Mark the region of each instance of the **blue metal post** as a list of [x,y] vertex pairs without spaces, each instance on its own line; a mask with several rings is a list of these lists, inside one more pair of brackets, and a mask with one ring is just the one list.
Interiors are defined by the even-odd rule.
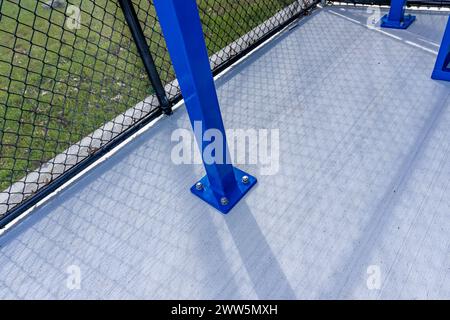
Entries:
[[391,0],[390,10],[389,13],[382,17],[381,27],[387,28],[404,29],[408,28],[414,21],[417,17],[410,15],[405,15],[405,8],[407,0]]
[[216,162],[205,161],[204,152],[209,143],[200,137],[196,135],[197,142],[202,153],[203,163],[207,174],[190,189],[193,193],[223,213],[229,212],[232,208],[249,190],[256,182],[256,178],[234,167],[227,161],[229,152],[227,146],[225,132],[216,91],[210,65],[197,5],[195,0],[153,0],[159,20],[183,96],[192,127],[201,123],[202,132],[212,129],[221,133],[223,152],[216,152]]
[[447,23],[443,38],[438,55],[432,76],[433,79],[437,80],[441,80],[450,81],[450,65],[449,67],[450,61],[450,15]]

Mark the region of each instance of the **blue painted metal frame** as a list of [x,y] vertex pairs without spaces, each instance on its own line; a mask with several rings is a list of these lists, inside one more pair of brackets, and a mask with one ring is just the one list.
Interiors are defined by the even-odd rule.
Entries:
[[415,21],[416,17],[411,15],[405,15],[405,7],[408,0],[391,0],[390,10],[389,13],[382,17],[381,27],[387,28],[404,29],[408,28],[411,24]]
[[450,81],[450,70],[449,66],[450,62],[450,15],[449,17],[444,34],[438,55],[432,76],[433,79],[437,80],[441,80]]
[[[190,189],[193,193],[223,213],[228,213],[233,207],[256,183],[256,178],[234,167],[227,161],[229,152],[227,147],[226,136],[213,77],[210,67],[208,55],[197,5],[195,0],[155,0],[154,4],[183,96],[192,127],[194,128],[194,123],[201,122],[202,132],[212,129],[220,131],[223,138],[223,146],[222,159],[216,159],[214,163],[205,162],[203,151],[209,143],[200,137],[195,136],[201,151],[206,174],[200,181],[201,189],[196,184]],[[247,176],[248,180],[243,183],[243,176]]]

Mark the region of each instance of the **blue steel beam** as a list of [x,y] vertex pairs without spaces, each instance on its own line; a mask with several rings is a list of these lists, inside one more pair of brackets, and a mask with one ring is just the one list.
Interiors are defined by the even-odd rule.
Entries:
[[407,0],[391,0],[390,10],[389,13],[382,17],[381,27],[387,28],[404,29],[408,28],[411,24],[415,21],[416,17],[411,15],[405,15],[405,8]]
[[155,0],[154,3],[159,20],[183,96],[192,127],[200,125],[203,133],[211,129],[221,133],[222,139],[222,152],[216,151],[216,161],[205,161],[204,150],[210,144],[200,135],[196,134],[196,139],[202,154],[206,175],[190,189],[193,193],[223,213],[229,212],[232,208],[249,190],[256,182],[256,178],[232,166],[229,162],[229,152],[227,147],[226,136],[213,77],[210,67],[208,55],[196,1],[192,0]]
[[448,20],[442,41],[432,76],[432,79],[450,81],[450,65],[449,67],[450,61],[450,15]]

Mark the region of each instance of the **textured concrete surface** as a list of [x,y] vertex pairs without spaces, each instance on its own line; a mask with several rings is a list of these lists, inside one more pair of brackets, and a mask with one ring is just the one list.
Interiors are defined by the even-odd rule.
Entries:
[[[201,165],[172,165],[170,136],[174,129],[190,127],[184,109],[179,110],[131,143],[0,238],[0,298],[255,298],[450,298],[450,84],[429,79],[447,18],[446,14],[417,13],[417,22],[406,31],[374,30],[366,27],[368,11],[332,7],[317,12],[233,69],[217,83],[225,124],[229,128],[280,129],[280,170],[275,176],[260,176],[258,165],[239,166],[258,177],[259,183],[228,216],[223,216],[190,194],[189,188],[202,174]],[[72,287],[73,268],[80,271],[80,290]]]

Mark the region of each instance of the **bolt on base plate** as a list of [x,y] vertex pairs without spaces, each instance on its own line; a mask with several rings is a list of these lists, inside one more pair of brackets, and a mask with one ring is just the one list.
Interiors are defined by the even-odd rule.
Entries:
[[398,21],[393,21],[389,20],[389,18],[388,14],[387,14],[382,17],[381,22],[382,20],[381,27],[386,28],[402,29],[406,29],[415,21],[416,17],[416,16],[409,15],[405,15],[403,19],[404,20],[400,22]]
[[[244,196],[257,182],[256,178],[235,167],[233,167],[236,180],[237,184],[237,188],[230,194],[225,197],[222,195],[218,195],[211,190],[207,176],[205,176],[199,181],[191,187],[191,192],[224,214],[227,214]],[[200,184],[203,188],[198,188]]]

